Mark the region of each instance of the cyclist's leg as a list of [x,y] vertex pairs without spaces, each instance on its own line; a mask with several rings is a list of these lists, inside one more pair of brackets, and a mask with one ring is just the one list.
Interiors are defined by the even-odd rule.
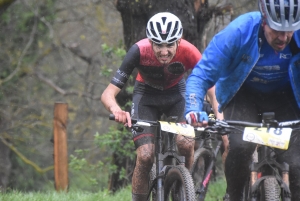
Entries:
[[[229,195],[231,201],[237,201],[241,200],[242,196],[243,190],[244,185],[250,172],[249,169],[249,165],[251,162],[252,153],[254,152],[255,148],[255,144],[249,143],[242,140],[242,134],[243,128],[239,127],[242,130],[235,130],[234,133],[229,134],[229,151],[225,163],[225,173],[227,184],[227,190],[226,190]],[[237,120],[257,122],[258,120],[258,113],[255,106],[250,99],[248,93],[242,88],[235,96],[224,110],[224,118],[227,120]]]
[[137,158],[136,163],[133,174],[132,181],[132,200],[135,201],[146,201],[148,189],[149,187],[147,182],[149,178],[149,173],[151,169],[154,159],[154,144],[146,144],[139,146],[136,151],[137,153]]
[[298,132],[293,132],[290,142],[288,151],[277,150],[277,158],[278,162],[285,162],[289,164],[289,171],[290,169],[289,175],[290,185],[290,189],[292,196],[292,201],[299,201],[300,199],[300,190],[299,192],[300,186],[300,137],[300,133]]
[[[154,160],[154,137],[156,132],[154,128],[144,127],[144,130],[141,132],[137,132],[132,129],[133,139],[136,149],[137,157],[132,179],[132,201],[145,201],[147,197],[148,188],[149,173],[153,164]],[[158,113],[155,107],[147,106],[149,100],[155,101],[154,96],[148,95],[144,93],[145,89],[144,85],[136,81],[135,90],[133,96],[133,100],[131,113],[131,117],[148,120],[153,120],[153,121],[158,119]]]
[[[288,150],[277,150],[277,159],[279,163],[286,162],[289,164],[290,171],[289,175],[290,181],[290,188],[292,195],[292,201],[296,201],[300,200],[300,156],[300,131],[295,129],[292,134],[290,141]],[[275,118],[279,121],[284,121],[300,119],[300,109],[298,108],[296,100],[294,98],[293,92],[289,90],[282,93],[277,96],[276,99],[272,98],[274,100],[281,100],[276,110],[274,111],[276,116]]]
[[180,155],[185,156],[185,164],[186,168],[190,170],[192,166],[193,162],[194,154],[194,140],[192,139],[187,138],[180,135],[178,135],[176,139],[176,141]]

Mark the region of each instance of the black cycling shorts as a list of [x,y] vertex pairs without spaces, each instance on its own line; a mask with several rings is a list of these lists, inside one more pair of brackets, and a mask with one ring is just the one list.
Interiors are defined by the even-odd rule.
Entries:
[[[134,90],[133,97],[131,112],[131,116],[136,119],[156,121],[161,119],[162,115],[165,115],[166,117],[173,116],[177,116],[178,118],[177,122],[185,122],[184,113],[185,105],[185,101],[184,97],[185,93],[185,82],[183,78],[177,85],[166,90],[162,90],[156,89],[145,84],[140,82],[136,81]],[[142,145],[147,144],[154,144],[154,139],[156,132],[156,127],[143,127],[144,130],[141,132],[137,132],[132,129],[133,140],[136,148]]]

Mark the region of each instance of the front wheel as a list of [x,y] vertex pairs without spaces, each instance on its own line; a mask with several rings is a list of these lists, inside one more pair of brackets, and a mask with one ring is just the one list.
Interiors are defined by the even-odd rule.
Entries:
[[280,201],[280,191],[281,189],[278,183],[276,178],[275,177],[265,178],[263,185],[263,200],[266,201]]
[[179,165],[175,166],[171,166],[166,175],[164,182],[164,200],[167,201],[194,201],[195,197],[194,186],[192,178],[189,172],[186,168],[186,167]]
[[[213,159],[213,153],[209,150],[205,148],[200,148],[195,152],[193,165],[191,169],[191,174],[194,181],[195,190],[196,192],[196,196],[198,201],[204,201],[208,187],[210,178],[209,180],[208,178],[204,183],[204,177],[207,172],[208,167],[211,162]],[[212,175],[208,175],[209,178]],[[211,174],[211,173],[212,172],[208,173]]]

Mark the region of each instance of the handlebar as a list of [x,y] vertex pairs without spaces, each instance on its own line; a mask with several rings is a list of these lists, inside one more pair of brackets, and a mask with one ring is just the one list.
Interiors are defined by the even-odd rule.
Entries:
[[[137,122],[140,126],[141,125],[145,124],[145,126],[156,126],[158,125],[158,121],[141,120],[137,119],[131,118],[131,123],[133,124],[137,124]],[[115,116],[112,114],[109,115],[109,120],[115,120]]]
[[[255,127],[272,127],[281,128],[288,127],[292,128],[295,126],[299,126],[300,124],[300,120],[287,121],[283,122],[278,122],[275,120],[271,121],[271,125],[269,122],[257,123],[249,122],[245,121],[227,120],[221,120],[210,118],[208,122],[208,126],[206,127],[195,127],[195,131],[197,131],[209,133],[214,133],[220,135],[225,135],[230,134],[231,130],[235,128],[234,126]],[[153,121],[136,119],[132,118],[131,120],[132,124],[136,124],[136,126],[159,126],[159,121]],[[110,114],[109,117],[110,120],[115,120],[114,114]]]
[[258,127],[264,127],[273,126],[278,128],[289,127],[293,127],[299,125],[300,125],[300,120],[296,120],[280,122],[275,121],[269,125],[265,123],[255,123],[243,121],[225,120],[224,121],[229,125],[243,126]]

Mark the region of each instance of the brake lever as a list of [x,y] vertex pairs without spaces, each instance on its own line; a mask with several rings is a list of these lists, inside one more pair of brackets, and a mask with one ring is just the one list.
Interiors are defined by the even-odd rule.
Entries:
[[222,120],[218,120],[217,118],[215,125],[223,128],[234,128],[234,126],[229,125],[226,121]]
[[133,125],[131,128],[135,131],[138,132],[140,132],[144,131],[144,127],[143,129],[142,127],[137,125]]

